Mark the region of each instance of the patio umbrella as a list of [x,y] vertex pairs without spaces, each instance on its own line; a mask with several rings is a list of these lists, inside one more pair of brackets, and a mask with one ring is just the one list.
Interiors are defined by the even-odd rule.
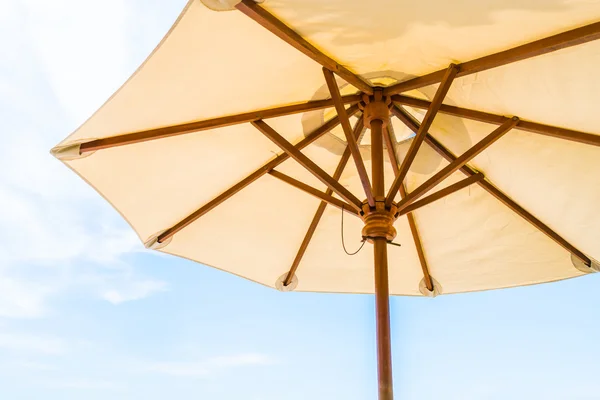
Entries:
[[[380,400],[392,399],[389,295],[426,296],[503,288],[561,280],[600,270],[598,232],[600,228],[600,147],[599,79],[600,49],[600,2],[511,0],[443,2],[268,0],[261,4],[250,0],[192,0],[149,58],[95,114],[51,152],[96,189],[125,218],[148,248],[197,261],[283,291],[375,293],[379,390]],[[351,257],[344,252],[341,239],[352,252],[361,244],[366,247]]]

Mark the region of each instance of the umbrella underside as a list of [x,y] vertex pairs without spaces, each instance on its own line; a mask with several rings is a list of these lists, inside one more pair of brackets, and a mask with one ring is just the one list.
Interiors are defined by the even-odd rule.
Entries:
[[[429,295],[492,289],[554,281],[597,271],[600,248],[593,232],[600,227],[600,218],[593,209],[600,200],[600,189],[594,179],[600,171],[600,136],[592,134],[600,122],[594,108],[600,88],[594,61],[600,57],[600,23],[588,23],[600,14],[600,5],[572,4],[570,8],[506,10],[472,9],[482,15],[481,25],[461,20],[447,26],[437,23],[374,25],[371,19],[400,14],[399,10],[385,10],[368,17],[370,6],[333,1],[316,24],[308,11],[317,2],[269,1],[262,5],[243,0],[231,12],[214,12],[198,1],[190,1],[171,31],[127,83],[93,116],[52,152],[99,191],[128,221],[148,247],[204,263],[281,290],[373,293],[375,282],[370,251],[347,257],[340,243],[340,213],[346,212],[345,233],[347,243],[377,242],[363,230],[368,216],[381,205],[384,237],[403,246],[388,246],[390,294]],[[415,22],[423,10],[414,4]],[[449,37],[460,38],[463,44],[455,44]]]

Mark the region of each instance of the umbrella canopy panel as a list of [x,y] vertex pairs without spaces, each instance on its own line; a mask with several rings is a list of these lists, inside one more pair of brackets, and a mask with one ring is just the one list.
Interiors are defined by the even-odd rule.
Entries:
[[[328,187],[293,159],[282,155],[281,148],[248,122],[262,119],[289,143],[302,145],[302,153],[332,176],[347,147],[346,135],[338,123],[320,64],[296,50],[239,11],[215,12],[195,0],[189,2],[176,24],[142,66],[89,120],[55,148],[55,154],[110,202],[122,214],[143,241],[164,252],[187,258],[272,287],[289,272],[321,200],[269,173],[273,169],[324,193]],[[588,2],[493,1],[431,4],[376,2],[267,1],[262,5],[320,49],[373,85],[388,86],[446,68],[450,62],[463,62],[584,25],[600,19],[600,4]],[[422,295],[423,259],[440,293],[468,292],[548,282],[582,275],[566,249],[476,183],[410,212],[424,251],[414,244],[414,232],[405,214],[395,222],[399,247],[388,245],[390,293],[396,295]],[[600,252],[595,233],[600,229],[600,216],[594,210],[600,202],[600,147],[532,133],[516,127],[470,161],[469,165],[585,255],[599,260]],[[591,108],[599,102],[600,82],[594,69],[600,59],[600,43],[592,42],[455,79],[443,103],[588,132],[600,131],[600,114]],[[341,210],[328,204],[296,268],[297,291],[373,293],[374,283],[371,251],[348,256],[341,247]],[[428,132],[458,157],[500,125],[446,114],[442,108]],[[131,144],[94,150],[72,158],[59,151],[73,145],[144,131],[162,132],[180,124],[190,124],[184,133],[154,140],[132,140]],[[420,148],[405,180],[406,190],[411,193],[449,164],[426,142]],[[419,123],[436,91],[437,84],[402,93],[412,99],[404,107]],[[393,147],[399,162],[406,158],[416,130],[392,117]],[[364,189],[352,158],[338,179],[341,186],[364,201]],[[337,79],[353,127],[359,119],[357,87]],[[344,218],[345,241],[352,250],[360,244],[363,222],[349,211]],[[360,137],[359,150],[370,177],[370,131]],[[385,155],[386,193],[395,177],[394,160]],[[458,170],[433,189],[432,194],[466,178]],[[209,124],[195,123],[241,113],[246,116]],[[263,110],[288,106],[295,109],[292,115]],[[158,245],[152,241],[158,236],[165,239]]]
[[[367,77],[371,74],[379,74],[383,71],[401,81],[414,77],[422,76],[447,67],[450,62],[464,62],[488,55],[582,26],[597,22],[600,16],[600,5],[597,1],[531,0],[463,0],[458,3],[441,1],[414,2],[381,0],[363,1],[331,0],[324,3],[319,0],[266,0],[261,5],[308,41],[354,72]],[[580,63],[582,59],[572,58],[571,64]],[[563,75],[570,75],[570,69],[564,69]],[[521,87],[526,82],[519,78],[518,83]],[[587,53],[585,60],[590,60]]]

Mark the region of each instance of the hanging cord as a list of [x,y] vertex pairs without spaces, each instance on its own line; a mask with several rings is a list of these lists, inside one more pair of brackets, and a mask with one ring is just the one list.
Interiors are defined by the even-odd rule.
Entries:
[[[361,251],[369,237],[363,236],[361,242],[362,243],[358,249],[354,252],[352,253],[348,252],[348,251],[345,245],[344,238],[344,205],[342,205],[341,226],[341,240],[343,249],[347,255],[352,256],[357,254]],[[401,244],[393,242],[389,240],[385,241],[391,245],[398,246],[396,247],[401,247]]]
[[361,251],[364,246],[366,242],[367,238],[365,237],[361,240],[362,244],[360,246],[356,251],[352,253],[348,252],[345,245],[344,238],[344,205],[342,205],[341,227],[341,240],[343,248],[346,254],[350,256],[356,255],[357,253]]

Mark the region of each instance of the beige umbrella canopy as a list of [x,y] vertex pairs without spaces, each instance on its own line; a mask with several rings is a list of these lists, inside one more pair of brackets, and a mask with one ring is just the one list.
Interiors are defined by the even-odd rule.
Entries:
[[[51,152],[89,183],[119,211],[149,248],[194,260],[281,290],[356,293],[376,293],[380,399],[392,399],[388,295],[430,296],[550,282],[599,271],[600,187],[600,113],[595,110],[600,99],[600,40],[600,2],[511,0],[446,2],[271,0],[258,4],[250,0],[191,0],[169,33],[141,67],[90,119]],[[366,248],[350,258],[340,244],[343,213],[345,242],[353,249],[366,240]]]

